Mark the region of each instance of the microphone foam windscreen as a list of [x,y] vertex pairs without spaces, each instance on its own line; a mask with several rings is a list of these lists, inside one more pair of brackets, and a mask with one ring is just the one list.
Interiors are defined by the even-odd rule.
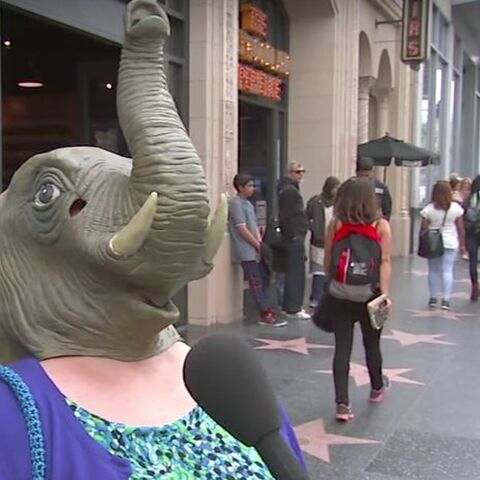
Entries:
[[243,340],[232,335],[222,334],[214,334],[201,339],[191,350],[185,360],[183,372],[185,385],[196,402],[220,425],[245,445],[252,446],[265,435],[282,427],[282,420],[278,405],[264,369],[256,357],[254,350]]

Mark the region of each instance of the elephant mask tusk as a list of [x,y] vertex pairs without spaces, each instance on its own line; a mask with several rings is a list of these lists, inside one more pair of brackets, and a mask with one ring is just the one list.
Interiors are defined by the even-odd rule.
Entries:
[[136,253],[142,246],[151,227],[156,211],[158,194],[155,192],[151,192],[141,209],[136,213],[127,225],[110,239],[108,247],[109,251],[114,257],[121,258],[128,257]]
[[214,216],[208,227],[206,241],[206,245],[202,257],[193,272],[190,278],[192,280],[200,279],[209,273],[213,267],[213,260],[224,238],[228,216],[228,203],[226,195],[222,194]]

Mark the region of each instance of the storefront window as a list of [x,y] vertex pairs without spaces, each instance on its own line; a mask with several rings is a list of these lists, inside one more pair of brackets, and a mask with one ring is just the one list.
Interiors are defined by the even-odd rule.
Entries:
[[[423,85],[420,109],[420,143],[424,147],[440,154],[441,160],[441,166],[430,166],[421,169],[418,175],[418,196],[415,196],[418,206],[422,205],[429,197],[431,186],[435,181],[445,175],[448,169],[447,164],[452,156],[453,148],[446,140],[447,125],[453,123],[454,109],[453,104],[447,104],[447,99],[449,95],[448,89],[453,85],[455,80],[448,82],[448,71],[449,65],[448,60],[449,24],[435,5],[434,5],[431,20],[431,47],[430,58],[423,66]],[[454,46],[459,50],[461,45],[459,43]]]
[[445,131],[444,126],[445,112],[446,114],[445,103],[446,69],[446,64],[437,57],[435,72],[434,103],[434,108],[433,127],[431,147],[434,151],[443,153],[442,150],[442,139],[443,141]]
[[423,69],[423,91],[421,103],[421,143],[424,147],[428,148],[429,144],[429,93],[430,89],[429,80],[429,66],[427,62]]
[[[243,50],[240,44],[239,121],[238,170],[250,174],[255,177],[256,194],[253,200],[259,219],[259,225],[266,221],[266,216],[275,216],[276,206],[276,182],[285,170],[286,158],[286,138],[289,62],[288,56],[289,30],[289,21],[282,0],[253,0],[246,2],[239,0],[240,10],[239,26],[244,44],[252,45],[256,48],[260,47],[256,56],[249,56],[249,49]],[[263,19],[252,23],[251,15]],[[264,58],[264,63],[257,61]]]
[[[32,155],[64,146],[83,144],[94,144],[123,154],[115,108],[116,67],[119,57],[119,48],[33,17],[2,7],[2,37],[8,40],[8,45],[2,44],[2,163],[3,187],[7,186],[15,170]],[[25,79],[32,83],[24,84]]]

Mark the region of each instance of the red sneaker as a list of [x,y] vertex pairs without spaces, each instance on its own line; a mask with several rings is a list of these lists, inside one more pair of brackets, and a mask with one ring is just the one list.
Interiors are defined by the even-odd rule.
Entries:
[[263,325],[275,327],[282,327],[287,325],[287,321],[277,319],[275,314],[271,308],[267,309],[261,313],[261,318],[257,323],[261,325]]

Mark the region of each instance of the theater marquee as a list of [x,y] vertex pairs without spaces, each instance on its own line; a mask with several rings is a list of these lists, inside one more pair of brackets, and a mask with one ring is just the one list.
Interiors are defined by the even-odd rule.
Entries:
[[429,48],[429,30],[430,0],[404,0],[403,15],[402,47],[401,58],[404,63],[419,63],[423,62],[428,58]]
[[268,26],[268,17],[262,10],[250,3],[246,3],[241,6],[241,20],[239,36],[239,88],[241,92],[266,98],[277,101],[282,99],[284,83],[290,72],[290,58],[287,52],[275,48],[266,42]]

